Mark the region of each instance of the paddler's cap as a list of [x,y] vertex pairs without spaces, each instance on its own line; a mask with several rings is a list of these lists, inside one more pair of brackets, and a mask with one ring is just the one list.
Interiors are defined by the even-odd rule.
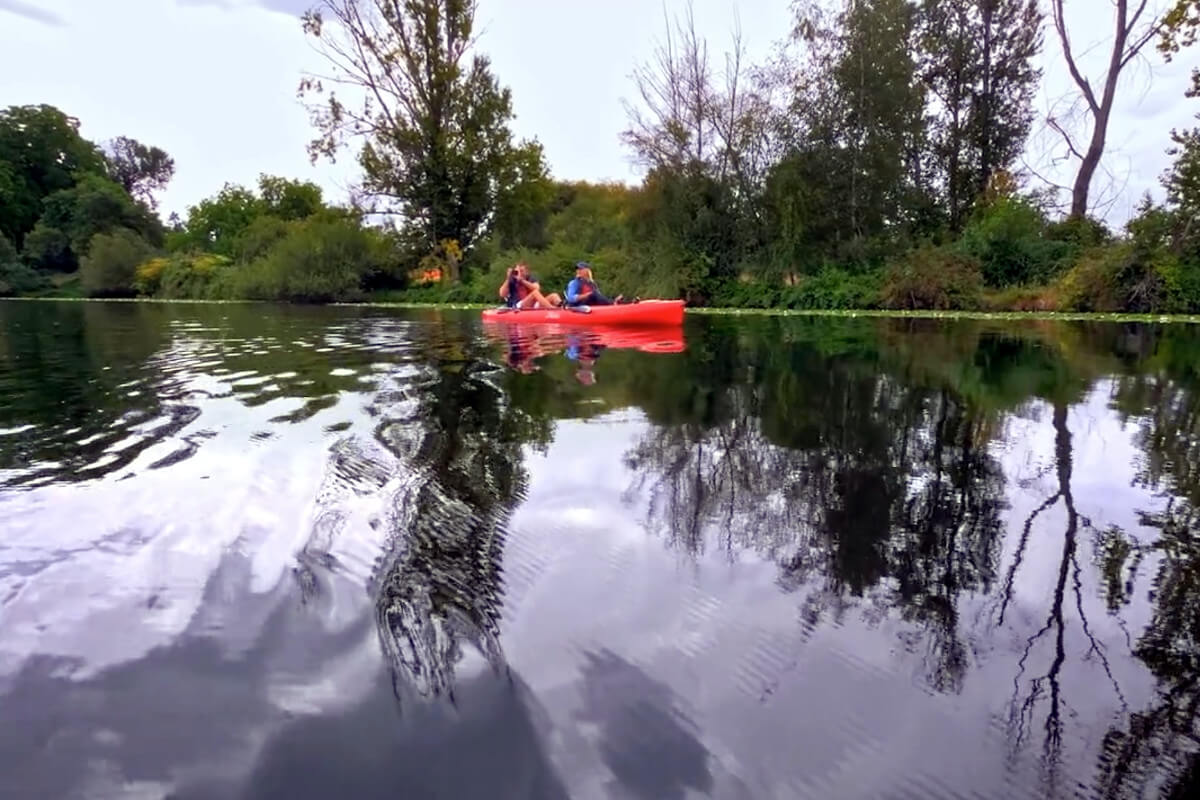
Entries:
[[585,261],[578,261],[575,266],[576,271],[590,268],[590,264]]

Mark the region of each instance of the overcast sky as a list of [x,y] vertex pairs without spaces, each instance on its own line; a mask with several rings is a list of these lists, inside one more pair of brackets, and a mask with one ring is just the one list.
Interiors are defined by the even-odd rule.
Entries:
[[[123,134],[164,148],[176,159],[177,175],[161,199],[164,217],[218,191],[225,181],[253,185],[260,172],[312,179],[324,185],[333,200],[343,199],[356,171],[348,156],[338,165],[310,165],[304,148],[312,132],[295,92],[301,72],[324,66],[302,34],[297,16],[311,0],[0,0],[0,105],[50,103],[81,119],[83,135],[97,141]],[[622,101],[635,95],[629,75],[636,64],[648,58],[663,27],[663,5],[649,0],[481,0],[477,25],[484,30],[481,46],[492,58],[497,75],[513,91],[517,134],[541,140],[554,175],[563,179],[637,180],[618,135],[626,124]],[[1157,190],[1157,177],[1170,161],[1165,154],[1170,127],[1192,126],[1200,103],[1182,98],[1191,68],[1200,63],[1200,47],[1165,67],[1155,54],[1126,81],[1110,131],[1108,168],[1120,178],[1121,197],[1109,217],[1120,221],[1143,190]],[[790,28],[789,0],[694,0],[696,23],[717,53],[726,46],[734,19],[739,18],[751,56],[761,59]],[[1072,0],[1072,28],[1080,48],[1105,36],[1111,24],[1109,0]],[[1054,39],[1048,36],[1039,116],[1070,86]],[[1029,162],[1067,184],[1070,168],[1063,164],[1054,175],[1048,137],[1032,138]],[[1103,52],[1091,52],[1093,75],[1101,74]],[[684,0],[666,0],[668,13],[684,9]]]

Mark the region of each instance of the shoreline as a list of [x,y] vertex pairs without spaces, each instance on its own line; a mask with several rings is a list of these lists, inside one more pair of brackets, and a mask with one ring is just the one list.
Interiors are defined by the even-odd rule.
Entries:
[[[1002,321],[1038,320],[1064,322],[1129,322],[1163,324],[1200,324],[1200,314],[1167,314],[1112,312],[1083,312],[952,310],[814,309],[711,307],[688,307],[685,313],[700,316],[770,316],[926,319]],[[432,303],[377,301],[318,303],[311,304],[239,299],[214,300],[208,299],[27,297],[4,297],[0,301],[30,302],[117,303],[232,305],[262,305],[304,307],[320,307],[324,306],[410,309],[481,310],[494,307],[494,304],[468,303]]]

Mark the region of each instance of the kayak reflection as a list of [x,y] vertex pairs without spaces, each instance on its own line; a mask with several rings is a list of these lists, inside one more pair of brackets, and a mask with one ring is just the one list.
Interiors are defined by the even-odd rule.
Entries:
[[686,349],[682,326],[646,327],[599,326],[572,326],[552,323],[515,325],[484,322],[484,327],[489,337],[505,345],[505,363],[513,369],[526,374],[539,370],[538,360],[547,356],[563,353],[578,365],[577,379],[586,386],[596,382],[594,367],[601,354],[607,349],[631,349],[651,353],[679,353]]

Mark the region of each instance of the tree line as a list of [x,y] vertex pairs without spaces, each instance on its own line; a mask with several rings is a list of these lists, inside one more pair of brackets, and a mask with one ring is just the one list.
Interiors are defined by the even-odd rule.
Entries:
[[[650,61],[636,66],[623,143],[646,173],[637,186],[553,180],[540,143],[513,135],[512,96],[477,45],[476,0],[321,0],[301,21],[328,68],[299,82],[316,132],[308,150],[313,160],[354,153],[363,178],[345,206],[330,206],[314,184],[263,175],[257,190],[231,185],[163,225],[154,212],[153,194],[169,181],[174,165],[163,151],[126,138],[99,147],[79,137],[77,123],[55,108],[14,107],[0,113],[0,290],[32,294],[72,280],[87,294],[320,300],[364,298],[493,302],[505,268],[523,259],[546,284],[565,283],[576,260],[589,259],[614,293],[683,297],[693,304],[814,308],[964,308],[1193,312],[1200,308],[1200,128],[1172,132],[1163,203],[1145,198],[1122,231],[1103,223],[1102,161],[1122,75],[1139,59],[1172,57],[1195,41],[1200,0],[1172,0],[1164,10],[1145,0],[1114,0],[1103,73],[1089,74],[1072,35],[1069,0],[807,0],[795,4],[791,34],[763,63],[750,63],[738,33],[720,56],[697,31],[690,9],[667,23]],[[1037,63],[1051,39],[1077,92],[1066,104],[1076,112],[1046,119],[1076,172],[1070,186],[1055,187],[1024,163],[1041,75]],[[1200,70],[1188,95],[1200,95]]]

